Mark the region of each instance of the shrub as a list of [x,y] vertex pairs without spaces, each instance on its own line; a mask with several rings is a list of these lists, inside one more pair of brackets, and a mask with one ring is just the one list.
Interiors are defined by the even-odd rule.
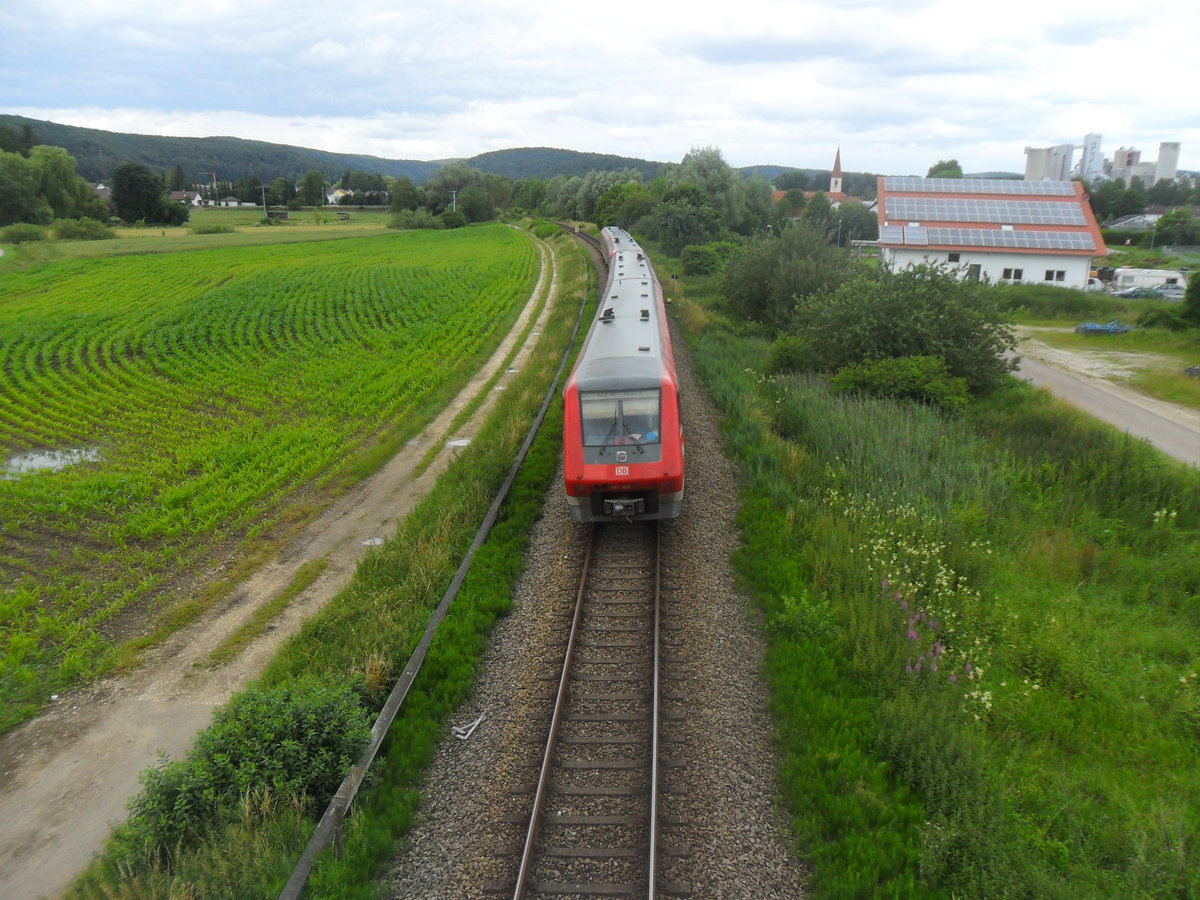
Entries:
[[[233,226],[226,224],[193,225],[190,230],[194,234],[200,235],[213,234],[224,234],[235,233],[236,229]],[[266,218],[262,221],[266,224],[274,224],[274,220]]]
[[706,275],[721,271],[723,261],[719,253],[713,245],[692,245],[683,248],[680,258],[684,275]]
[[814,369],[814,355],[810,343],[805,339],[785,334],[776,339],[771,347],[768,365],[768,373],[775,374],[809,372]]
[[812,296],[819,299],[829,295],[863,268],[845,250],[831,246],[822,232],[797,225],[786,228],[781,236],[767,236],[751,239],[742,250],[728,258],[723,271],[722,290],[732,309],[742,317],[780,329],[787,326],[795,314],[798,297]]
[[132,802],[129,823],[118,836],[118,844],[134,854],[146,851],[169,852],[183,837],[207,830],[236,808],[240,797],[256,791],[279,797],[307,797],[310,802],[323,803],[334,793],[370,735],[371,716],[349,686],[329,686],[311,680],[267,690],[252,688],[238,695],[214,715],[214,725],[201,733],[185,761],[167,762],[142,774],[143,792]]
[[908,356],[866,361],[844,367],[831,379],[831,383],[840,390],[900,399],[914,400],[957,412],[965,408],[968,401],[966,379],[950,375],[944,360],[929,356]]
[[1123,305],[1119,298],[1113,298],[1101,292],[1087,292],[1075,289],[1045,284],[1001,284],[993,287],[992,292],[999,310],[1010,315],[1021,313],[1032,317],[1045,319],[1078,318],[1113,318]]
[[548,239],[562,232],[561,228],[552,222],[544,220],[536,220],[531,224],[530,229],[531,233],[537,237],[543,239]]
[[53,226],[53,233],[56,239],[65,241],[76,240],[102,240],[114,237],[114,232],[104,223],[88,217],[82,217],[78,219],[61,219],[56,221]]
[[416,210],[401,210],[393,215],[388,227],[402,230],[423,229],[440,229],[446,226],[426,208],[420,208]]
[[1184,320],[1194,325],[1200,325],[1200,276],[1192,276],[1189,281],[1180,309],[1180,313]]
[[995,305],[994,295],[984,286],[959,281],[955,272],[943,266],[919,265],[892,272],[885,271],[845,283],[828,296],[803,297],[797,309],[794,332],[808,340],[815,351],[820,370],[832,372],[857,363],[891,357],[932,356],[942,360],[951,374],[965,379],[971,392],[981,395],[997,387],[1017,364],[1005,352],[1015,349],[1015,339]]
[[1150,307],[1141,312],[1136,320],[1137,326],[1144,328],[1161,328],[1172,331],[1180,331],[1188,328],[1188,323],[1178,310],[1172,308]]
[[0,243],[16,244],[46,240],[48,231],[42,226],[30,224],[14,224],[0,230]]
[[453,209],[443,211],[437,218],[441,223],[443,227],[451,229],[465,227],[468,222],[464,214]]

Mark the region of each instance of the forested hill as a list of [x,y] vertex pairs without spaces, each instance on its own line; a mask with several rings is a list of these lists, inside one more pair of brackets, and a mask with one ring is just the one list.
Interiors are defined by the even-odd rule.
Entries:
[[[17,134],[30,127],[36,143],[64,147],[75,159],[78,173],[92,183],[109,179],[114,168],[124,162],[138,162],[157,172],[166,172],[179,165],[191,179],[207,183],[213,171],[221,182],[256,177],[265,183],[278,176],[297,177],[316,168],[334,182],[347,170],[407,177],[419,185],[449,160],[428,161],[387,159],[374,156],[336,153],[232,137],[187,138],[120,133],[60,124],[0,113],[0,124]],[[590,171],[636,169],[649,179],[658,173],[661,163],[612,155],[546,148],[526,148],[488,152],[464,161],[472,167],[517,179],[532,177],[547,180],[557,175],[583,175]]]
[[178,164],[189,177],[206,183],[214,170],[221,182],[256,176],[265,182],[277,176],[298,176],[315,168],[334,181],[347,169],[393,176],[406,176],[419,183],[438,169],[441,163],[406,160],[389,160],[372,156],[334,153],[266,142],[227,137],[190,138],[129,134],[66,125],[0,113],[0,124],[19,134],[27,126],[32,129],[36,143],[63,147],[75,158],[77,172],[88,181],[97,182],[109,179],[114,168],[121,163],[136,162],[158,172],[168,171]]

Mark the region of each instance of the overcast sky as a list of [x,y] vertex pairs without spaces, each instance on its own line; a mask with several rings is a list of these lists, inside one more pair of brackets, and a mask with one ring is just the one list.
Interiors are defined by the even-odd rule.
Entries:
[[1100,132],[1106,158],[1120,147],[1135,147],[1151,162],[1163,141],[1181,141],[1180,168],[1200,171],[1200,3],[1171,0],[1013,0],[988,4],[943,0],[739,0],[717,3],[654,0],[617,4],[529,0],[175,0],[0,0],[0,112],[120,132],[184,136],[223,135],[389,158],[435,160],[515,147],[545,146],[677,162],[693,147],[716,146],[732,166],[764,164],[828,169],[839,146],[846,171],[924,175],[937,160],[957,158],[966,172],[1024,171],[1024,147],[1082,142],[1085,133]]

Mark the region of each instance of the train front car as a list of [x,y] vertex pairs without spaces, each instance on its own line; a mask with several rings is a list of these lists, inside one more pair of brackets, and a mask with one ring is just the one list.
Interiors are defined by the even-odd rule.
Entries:
[[564,391],[564,474],[570,514],[576,522],[675,518],[681,513],[684,485],[684,441],[678,388],[661,289],[648,259],[634,239],[621,229],[605,228],[602,233],[611,266],[597,317],[590,327],[582,351]]

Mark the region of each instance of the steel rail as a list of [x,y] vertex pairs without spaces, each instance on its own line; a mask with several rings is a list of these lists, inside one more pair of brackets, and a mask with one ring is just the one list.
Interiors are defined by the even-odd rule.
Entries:
[[[514,900],[524,900],[537,854],[538,833],[549,787],[563,714],[570,695],[571,671],[582,627],[596,540],[596,526],[591,524],[586,542],[571,624],[565,650],[549,728],[512,896]],[[659,783],[661,641],[661,547],[659,522],[653,522],[653,631],[651,651],[651,697],[647,839],[647,899],[653,900],[657,897],[659,824],[658,807]]]
[[589,530],[572,622],[565,652],[549,731],[545,747],[521,860],[514,889],[513,900],[523,900],[533,862],[540,816],[544,805],[549,779],[553,766],[553,758],[570,682],[570,671],[585,604],[586,589],[595,539],[595,529],[594,524]]
[[661,551],[660,528],[656,520],[654,531],[654,620],[652,658],[652,694],[649,817],[648,852],[648,884],[647,897],[652,900],[657,896],[657,872],[659,825],[658,813],[659,779],[660,707],[661,639]]

